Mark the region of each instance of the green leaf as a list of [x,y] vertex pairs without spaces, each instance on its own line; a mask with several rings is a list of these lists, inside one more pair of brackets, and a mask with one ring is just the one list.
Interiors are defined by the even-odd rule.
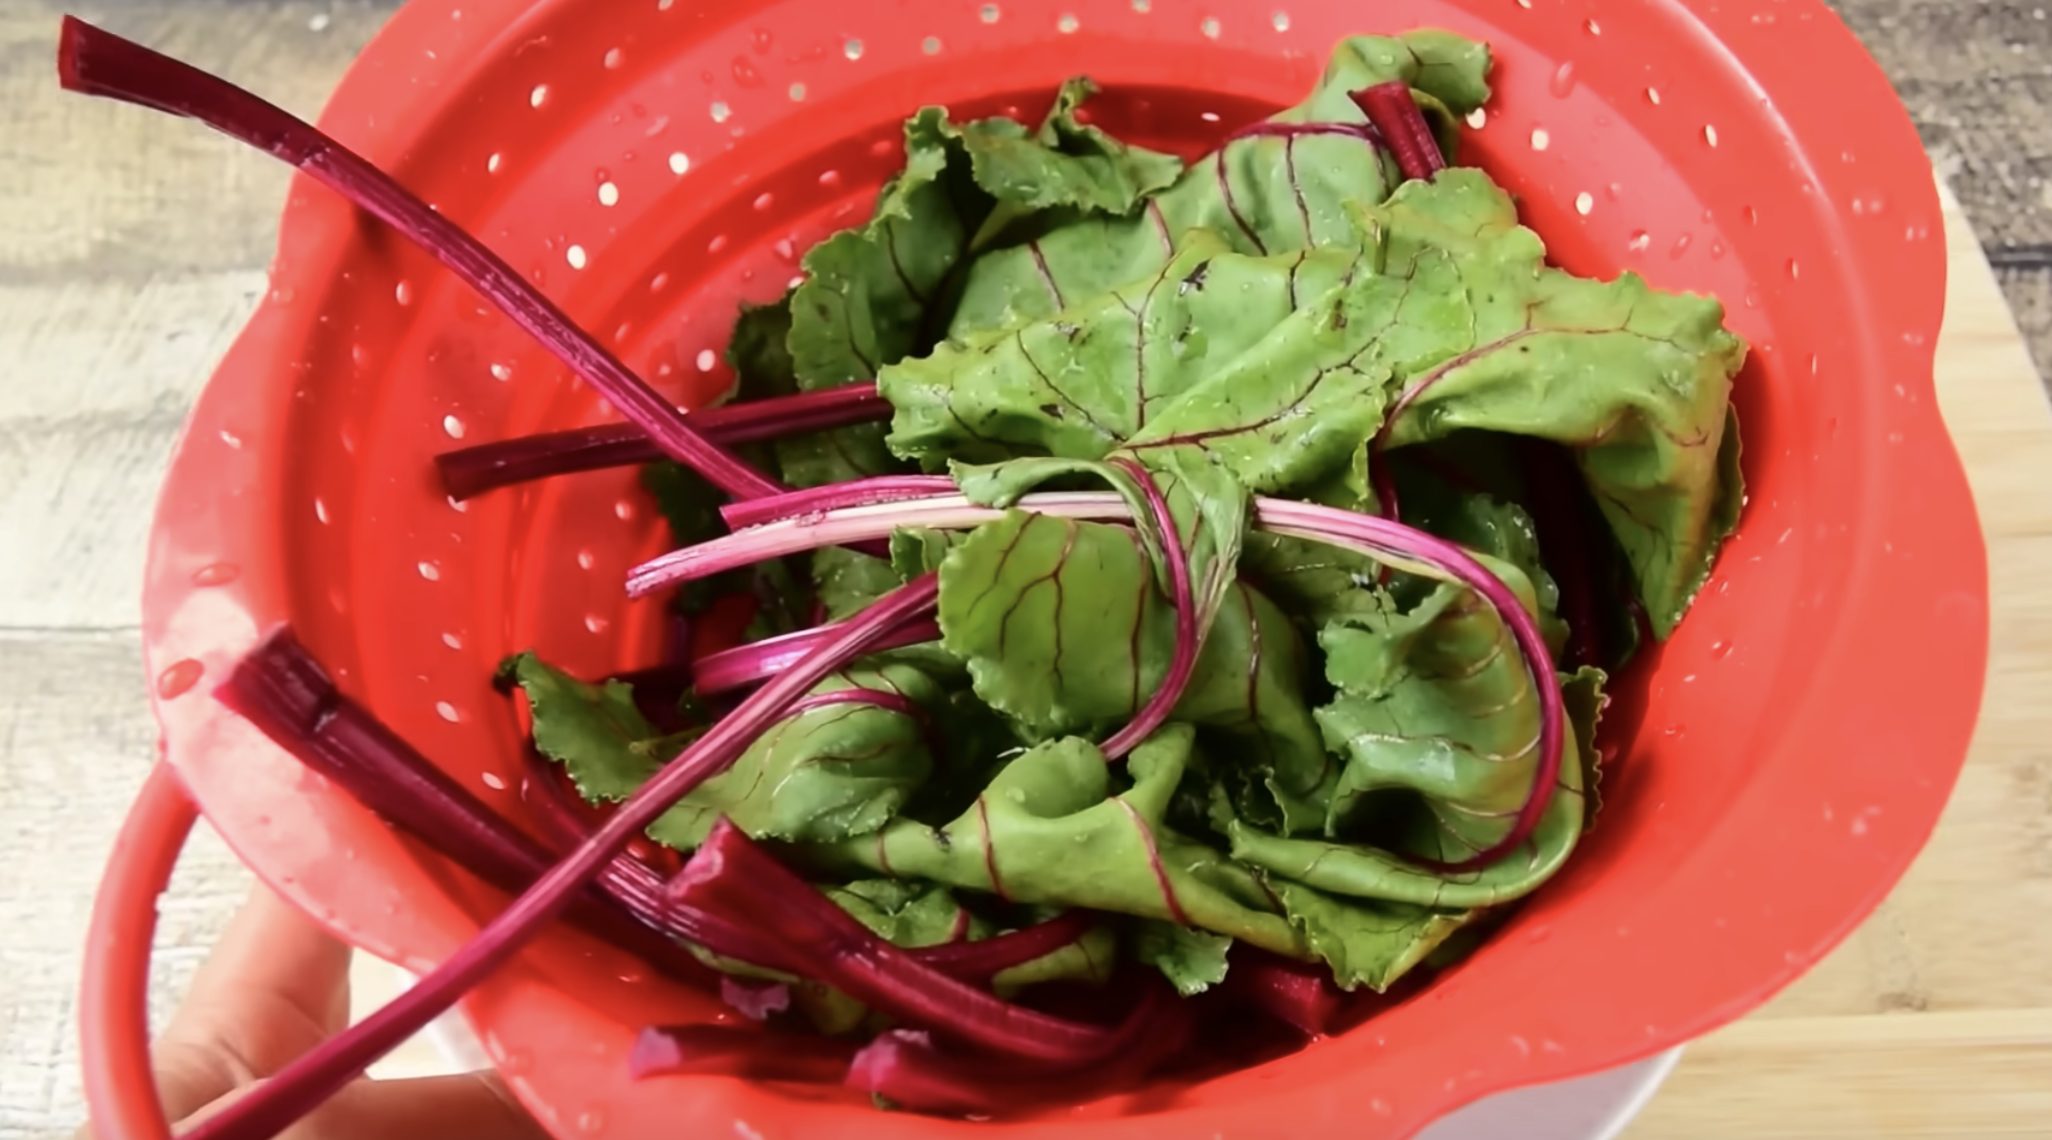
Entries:
[[1133,786],[1113,796],[1107,762],[1094,744],[1072,737],[1044,743],[1009,762],[969,810],[938,829],[905,820],[894,822],[876,837],[814,850],[829,862],[992,893],[1015,902],[1084,907],[1184,923],[1298,957],[1306,952],[1300,936],[1280,914],[1253,874],[1211,847],[1182,836],[1165,826],[1164,815],[1190,760],[1194,731],[1172,723],[1140,746],[1126,761]]
[[1311,950],[1331,967],[1336,984],[1349,992],[1364,984],[1379,993],[1421,963],[1480,912],[1445,912],[1398,902],[1340,897],[1285,878],[1270,875],[1265,881],[1276,894],[1292,925],[1301,931]]
[[1480,172],[1456,168],[1427,183],[1410,183],[1369,215],[1387,236],[1391,266],[1439,253],[1457,266],[1468,319],[1437,329],[1445,343],[1427,367],[1399,369],[1407,395],[1389,433],[1390,445],[1400,447],[1473,430],[1532,436],[1568,445],[1631,567],[1657,636],[1669,634],[1707,575],[1716,551],[1734,524],[1743,493],[1737,470],[1738,435],[1727,403],[1732,379],[1744,361],[1746,344],[1723,327],[1723,307],[1714,299],[1654,291],[1633,273],[1608,283],[1582,279],[1545,265],[1541,239],[1520,225],[1511,199]]
[[624,800],[643,784],[681,746],[682,740],[662,738],[636,708],[631,685],[612,679],[597,686],[578,680],[545,663],[530,650],[509,658],[500,666],[499,675],[518,683],[527,697],[532,716],[534,742],[540,753],[562,764],[582,796],[593,804]]
[[[1280,878],[1346,897],[1458,910],[1494,906],[1528,894],[1556,872],[1579,841],[1586,819],[1586,780],[1593,757],[1593,723],[1572,724],[1556,789],[1533,837],[1520,852],[1481,870],[1449,875],[1418,866],[1399,853],[1447,861],[1462,859],[1501,835],[1509,819],[1482,812],[1514,812],[1523,802],[1535,764],[1512,757],[1490,759],[1485,751],[1494,732],[1467,724],[1464,718],[1498,719],[1475,705],[1492,686],[1465,678],[1424,679],[1413,676],[1387,688],[1379,703],[1356,689],[1319,713],[1321,722],[1349,749],[1349,763],[1336,804],[1353,795],[1377,833],[1378,845],[1282,838],[1234,821],[1228,828],[1234,857]],[[1566,682],[1577,708],[1589,717],[1600,704],[1601,672],[1586,669]],[[1410,794],[1363,805],[1357,793],[1393,788]],[[1361,657],[1385,651],[1356,645],[1345,651],[1345,668],[1362,667]],[[1516,775],[1502,776],[1482,766],[1491,765]],[[1432,667],[1420,659],[1409,666],[1421,670]]]
[[[1031,731],[1043,735],[1108,728],[1130,719],[1159,685],[1174,652],[1174,615],[1134,530],[1014,510],[972,532],[945,558],[940,571],[940,620],[946,649],[966,662],[978,696]],[[1309,789],[1322,785],[1329,762],[1301,694],[1302,646],[1286,615],[1255,591],[1236,581],[1226,590],[1174,718],[1225,734],[1249,769],[1275,773],[1287,787]]]
[[[948,332],[956,338],[1045,318],[1118,287],[1156,275],[1195,229],[1215,231],[1241,254],[1277,254],[1332,244],[1358,244],[1359,230],[1346,204],[1382,201],[1399,177],[1393,160],[1379,147],[1354,134],[1330,133],[1290,137],[1242,137],[1192,165],[1174,184],[1153,197],[1139,216],[1072,218],[1019,246],[992,251],[975,261]],[[1441,108],[1438,126],[1444,131],[1487,99],[1488,48],[1441,32],[1416,32],[1398,37],[1351,37],[1336,47],[1323,77],[1306,100],[1272,117],[1271,123],[1365,125],[1366,119],[1347,93],[1382,82],[1403,79]]]
[[837,622],[853,616],[905,581],[889,561],[842,547],[821,547],[811,554],[812,574],[817,586],[817,596],[826,613],[826,621]]
[[1224,980],[1227,970],[1227,954],[1233,938],[1159,920],[1144,919],[1132,924],[1131,943],[1135,959],[1160,970],[1183,997],[1193,996]]
[[887,878],[859,880],[822,889],[827,896],[878,936],[900,947],[915,948],[990,936],[992,924],[964,909],[951,891],[945,886]]
[[1075,981],[1102,984],[1110,980],[1118,962],[1118,936],[1108,925],[1099,925],[1087,931],[1078,939],[1050,953],[998,972],[991,980],[992,989],[1001,996],[1009,996],[1026,986],[1054,981]]
[[982,189],[1010,208],[1015,217],[1025,212],[1069,208],[1120,216],[1131,211],[1143,198],[1174,184],[1184,165],[1176,156],[1129,145],[1092,126],[1078,122],[1076,111],[1100,89],[1087,77],[1074,77],[1063,83],[1039,130],[1031,131],[1011,118],[991,118],[964,125],[960,134],[972,160],[974,179]]
[[[874,704],[848,702],[821,706],[779,721],[764,732],[728,770],[700,785],[649,827],[651,838],[680,850],[694,850],[722,814],[753,838],[823,843],[869,834],[886,825],[930,776],[934,765],[920,720]],[[924,707],[942,700],[940,688],[921,671],[904,665],[854,666],[824,681],[813,693],[866,688],[897,693]]]
[[1517,580],[1508,582],[1520,595],[1535,599],[1535,615],[1551,652],[1557,656],[1567,639],[1567,624],[1559,617],[1560,589],[1544,565],[1536,524],[1523,506],[1481,490],[1458,488],[1443,477],[1416,471],[1399,480],[1399,498],[1406,522],[1515,569]]

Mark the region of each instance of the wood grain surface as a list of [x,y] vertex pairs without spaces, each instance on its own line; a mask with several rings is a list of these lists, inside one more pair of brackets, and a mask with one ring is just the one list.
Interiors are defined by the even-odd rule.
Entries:
[[[280,167],[201,130],[55,92],[49,63],[57,15],[66,8],[251,84],[294,111],[311,115],[350,59],[391,10],[390,4],[173,0],[113,0],[60,6],[45,0],[0,0],[0,470],[0,1140],[67,1136],[80,1117],[73,997],[85,916],[112,833],[153,752],[139,661],[136,597],[154,491],[186,407],[260,294],[286,180]],[[2052,1137],[2052,702],[2052,413],[1973,235],[1954,208],[1947,216],[1953,267],[1938,369],[1942,406],[1967,463],[1991,549],[1994,643],[1985,709],[1971,760],[1934,841],[1894,894],[1833,956],[1755,1015],[1696,1044],[1630,1135],[1631,1140]],[[170,1002],[248,882],[220,843],[203,837],[188,851],[159,932],[157,1007]],[[389,985],[367,969],[365,998]]]

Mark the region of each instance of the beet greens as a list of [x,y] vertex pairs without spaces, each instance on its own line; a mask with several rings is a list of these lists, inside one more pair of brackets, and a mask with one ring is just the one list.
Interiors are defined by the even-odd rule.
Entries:
[[67,17],[58,64],[65,87],[190,116],[290,162],[428,250],[601,392],[627,422],[481,444],[437,458],[456,500],[535,479],[641,464],[676,546],[627,575],[627,594],[673,610],[667,660],[631,676],[584,680],[520,652],[499,673],[532,724],[527,779],[545,844],[500,817],[345,696],[287,629],[270,634],[216,696],[394,826],[515,899],[470,943],[406,994],[189,1134],[207,1140],[272,1136],[462,995],[557,916],[680,980],[715,989],[752,1025],[648,1027],[629,1060],[636,1078],[711,1074],[845,1086],[905,1109],[1006,1114],[1134,1086],[1235,1016],[1315,1037],[1421,977],[1569,859],[1590,818],[1605,675],[1629,651],[1633,614],[1664,638],[1701,585],[1742,501],[1729,388],[1745,352],[1716,301],[1562,273],[1492,180],[1453,161],[1460,119],[1489,99],[1487,47],[1438,30],[1345,39],[1303,103],[1226,131],[1193,163],[1124,143],[1085,121],[1088,79],[1064,83],[1036,125],[921,109],[904,126],[905,162],[868,219],[809,250],[794,290],[737,314],[727,356],[739,379],[731,402],[685,414],[670,406],[479,241],[313,127],[220,80]]

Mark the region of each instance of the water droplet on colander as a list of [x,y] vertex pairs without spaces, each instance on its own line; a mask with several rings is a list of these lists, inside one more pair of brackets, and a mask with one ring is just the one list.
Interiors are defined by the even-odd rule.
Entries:
[[577,565],[584,570],[591,570],[595,564],[595,555],[590,549],[583,549],[578,552],[575,557]]
[[922,51],[928,55],[938,54],[942,49],[942,41],[936,36],[927,36],[922,43]]
[[699,372],[711,372],[717,364],[717,356],[713,349],[707,348],[699,351],[695,360]]
[[1592,212],[1594,204],[1594,196],[1586,190],[1577,194],[1574,204],[1577,213],[1586,217]]
[[1886,209],[1886,199],[1878,195],[1854,199],[1852,205],[1855,214],[1866,215],[1878,215]]
[[1713,660],[1722,660],[1728,657],[1732,651],[1734,645],[1728,640],[1717,640],[1711,645],[1710,652]]
[[502,382],[510,381],[513,375],[513,370],[510,365],[502,362],[495,362],[489,366],[490,375],[496,380]]
[[728,105],[723,101],[714,100],[709,106],[709,115],[714,123],[723,123],[729,118],[731,111]]
[[597,614],[586,614],[583,623],[588,632],[595,634],[602,634],[609,628],[610,622],[607,618]]
[[724,249],[728,241],[726,234],[720,234],[714,236],[708,243],[707,249],[709,253],[717,253]]
[[1617,182],[1611,182],[1606,185],[1605,190],[1606,198],[1610,201],[1615,202],[1620,200],[1622,195],[1623,189],[1622,184]]
[[289,286],[284,286],[272,290],[269,295],[272,302],[282,305],[291,303],[295,298],[295,290]]
[[571,268],[580,270],[586,267],[587,261],[587,254],[581,245],[573,244],[565,250],[565,259]]
[[614,504],[614,512],[617,518],[623,521],[629,521],[635,517],[635,504],[630,500],[621,499]]
[[588,1136],[600,1134],[606,1127],[607,1118],[603,1110],[595,1107],[587,1109],[579,1114],[576,1121],[577,1130],[582,1134]]
[[465,425],[455,414],[449,414],[444,417],[442,424],[444,431],[453,439],[462,439],[465,434]]
[[243,442],[240,437],[223,428],[218,434],[221,441],[228,447],[238,450],[242,448]]
[[981,8],[979,14],[981,21],[986,24],[993,24],[998,22],[1001,17],[1001,12],[998,4],[984,4]]
[[1466,122],[1471,129],[1480,130],[1486,126],[1488,116],[1485,107],[1478,106],[1466,116]]
[[1573,61],[1564,61],[1557,68],[1549,81],[1549,92],[1557,98],[1564,98],[1573,92],[1577,84],[1577,75]]
[[1056,26],[1059,32],[1063,34],[1072,34],[1080,28],[1080,20],[1072,13],[1064,13],[1059,16]]
[[1726,248],[1721,239],[1713,239],[1709,249],[1710,256],[1714,260],[1719,260],[1723,258],[1726,252]]
[[1598,36],[1602,35],[1599,23],[1593,18],[1585,19],[1584,28],[1587,33],[1593,36]]
[[236,580],[240,574],[240,567],[234,562],[220,561],[205,565],[192,572],[191,579],[194,585],[202,587],[215,587],[228,584]]
[[1911,331],[1902,334],[1902,339],[1905,344],[1914,347],[1920,347],[1925,344],[1926,338],[1923,333]]
[[764,192],[756,197],[752,204],[754,209],[758,211],[766,211],[774,204],[774,196],[768,192]]
[[1662,730],[1662,734],[1667,737],[1675,739],[1681,738],[1686,733],[1686,726],[1677,722],[1668,726]]
[[446,500],[453,511],[460,514],[467,512],[468,504],[451,496]]
[[1218,113],[1207,111],[1199,114],[1202,121],[1209,123],[1216,123],[1220,121],[1221,117]]
[[843,53],[848,60],[859,60],[864,52],[864,45],[860,39],[850,38],[845,41],[843,47]]
[[596,191],[597,198],[602,206],[611,207],[618,203],[620,195],[617,185],[609,180],[599,184]]
[[489,771],[485,771],[480,774],[481,782],[488,788],[494,791],[504,791],[507,787],[506,781],[496,773]]
[[1288,31],[1291,25],[1291,18],[1287,12],[1278,10],[1271,17],[1271,25],[1277,33],[1283,33]]
[[460,650],[463,646],[463,641],[458,633],[450,632],[444,632],[441,636],[442,643],[448,648],[454,650]]
[[1678,259],[1684,255],[1692,244],[1693,236],[1689,233],[1683,233],[1677,239],[1671,248],[1669,255],[1671,259]]
[[1706,124],[1703,128],[1702,133],[1704,140],[1709,146],[1714,148],[1718,146],[1718,133],[1716,127],[1711,124]]
[[[1388,1116],[1392,1114],[1392,1107],[1388,1102],[1379,1097],[1371,1098],[1369,1104],[1372,1112],[1380,1116]],[[1528,0],[1521,0],[1521,2],[1528,2]]]
[[1544,151],[1550,146],[1550,134],[1544,127],[1536,127],[1531,131],[1530,142],[1532,149],[1536,151]]
[[1743,302],[1746,308],[1758,308],[1763,301],[1757,288],[1749,288],[1744,295]]
[[314,513],[318,521],[324,524],[329,523],[329,512],[322,498],[316,497],[313,502]]
[[617,975],[619,980],[623,983],[631,985],[639,984],[646,980],[646,974],[638,969],[630,966]]
[[160,673],[156,682],[156,691],[160,699],[173,699],[190,691],[204,675],[204,665],[196,659],[186,658],[171,665]]
[[458,723],[461,719],[461,715],[458,709],[448,701],[437,701],[434,707],[437,714],[441,719],[451,723]]
[[396,303],[402,307],[410,305],[413,299],[413,290],[409,281],[401,280],[395,285],[394,294]]
[[744,88],[753,88],[761,86],[763,82],[761,74],[752,62],[747,57],[737,55],[731,60],[730,70],[735,83]]
[[1642,252],[1650,246],[1650,234],[1644,230],[1634,231],[1628,242],[1628,250],[1635,252]]
[[489,173],[497,173],[501,168],[503,157],[499,152],[493,152],[488,157],[486,163],[486,168]]
[[607,69],[617,69],[621,67],[624,61],[624,55],[620,48],[615,47],[607,50],[602,59],[603,66]]
[[422,578],[429,581],[439,581],[440,577],[439,565],[432,561],[423,560],[417,563],[417,570]]
[[548,84],[537,84],[531,90],[529,96],[530,107],[539,108],[543,106],[547,100],[549,93]]
[[1134,11],[1143,14],[1148,13],[1151,9],[1151,0],[1131,0],[1131,5]]
[[793,102],[803,101],[807,93],[807,85],[801,82],[794,82],[788,89],[787,95]]

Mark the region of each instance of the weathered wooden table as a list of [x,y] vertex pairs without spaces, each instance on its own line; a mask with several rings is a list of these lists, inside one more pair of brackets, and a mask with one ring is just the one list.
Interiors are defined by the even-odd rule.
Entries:
[[[0,520],[0,1140],[64,1135],[80,1118],[72,1002],[86,910],[117,820],[153,754],[136,638],[138,582],[155,484],[187,404],[259,295],[286,180],[278,168],[196,128],[56,93],[49,59],[60,6],[44,0],[0,0]],[[1937,837],[1898,890],[1843,948],[1763,1010],[1695,1045],[1631,1135],[1632,1140],[2052,1137],[2052,702],[2052,413],[1970,231],[1954,209],[1947,217],[1953,268],[1938,368],[1941,403],[1966,461],[1991,547],[1994,638],[1986,707],[1972,757]],[[103,0],[70,8],[247,83],[308,115],[390,7],[352,3],[243,4],[228,0]],[[159,933],[160,1002],[174,993],[244,889],[245,876],[216,842],[189,851]]]

